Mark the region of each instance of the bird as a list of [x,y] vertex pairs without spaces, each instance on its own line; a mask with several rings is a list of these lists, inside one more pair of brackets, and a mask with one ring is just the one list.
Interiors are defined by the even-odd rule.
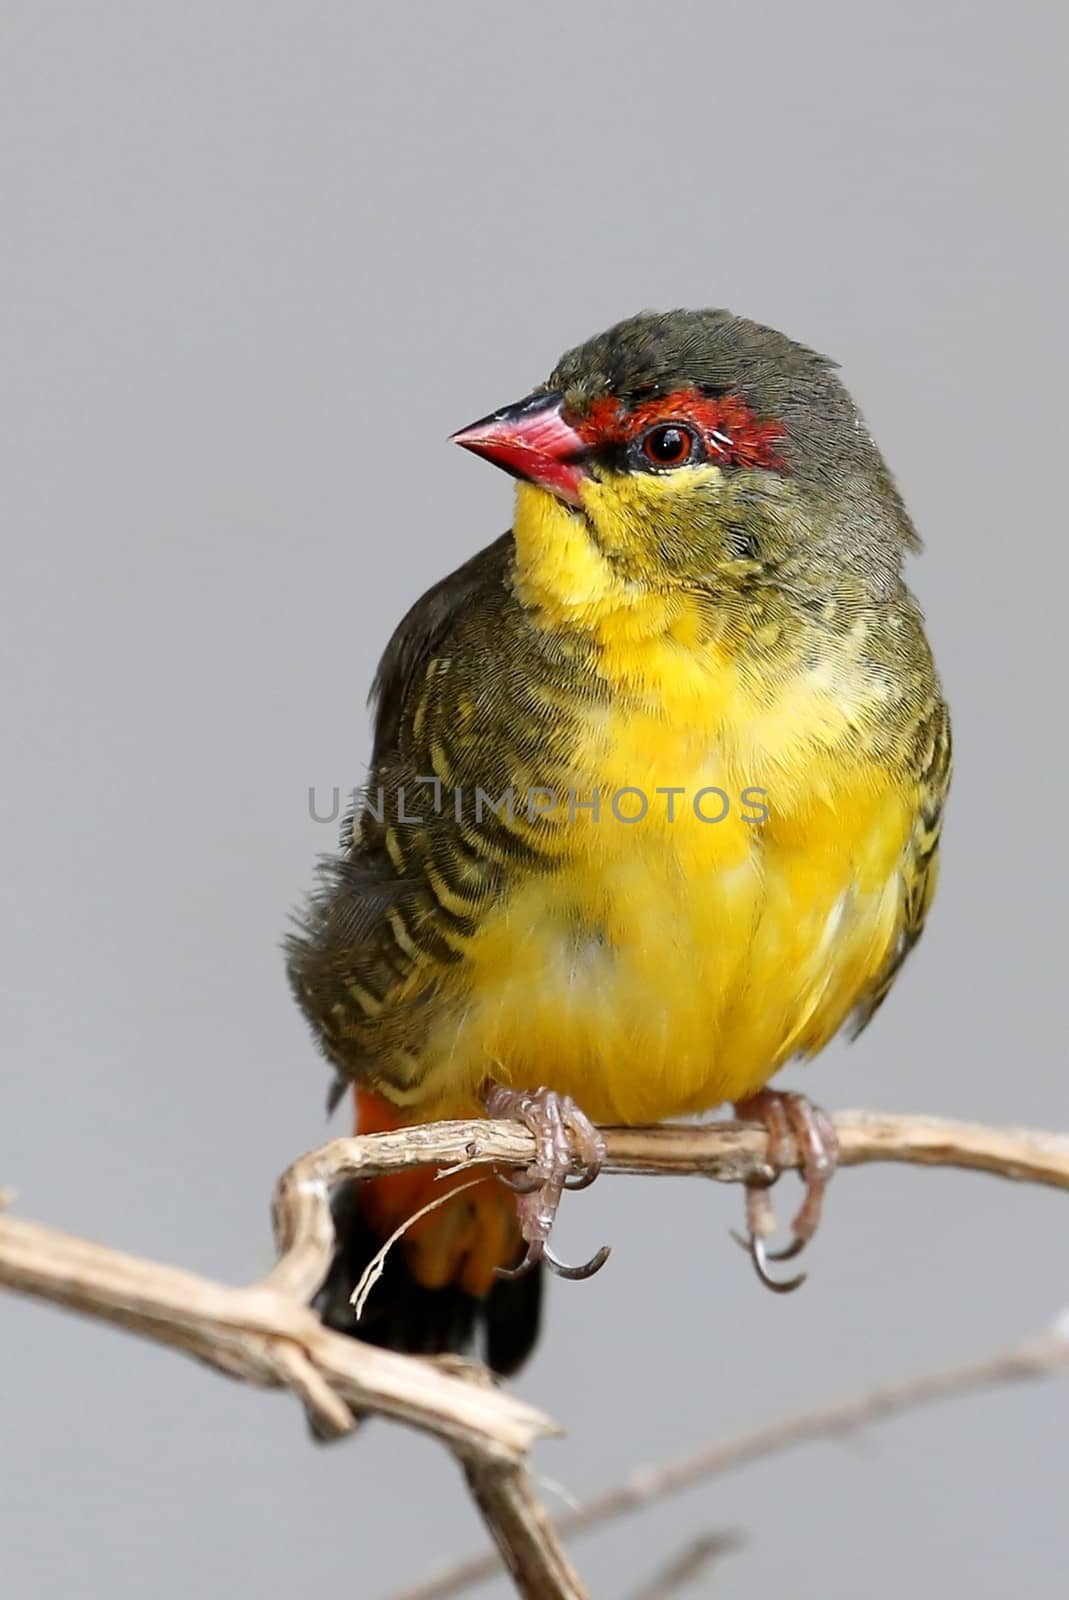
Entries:
[[[515,1372],[537,1341],[544,1271],[582,1278],[602,1266],[607,1250],[574,1267],[554,1253],[550,1234],[563,1191],[592,1182],[604,1157],[603,1125],[656,1123],[728,1106],[768,1130],[768,1169],[747,1188],[745,1244],[763,1281],[787,1290],[769,1263],[799,1254],[815,1233],[838,1152],[832,1120],[805,1096],[769,1087],[780,1068],[871,1020],[921,934],[936,884],[941,825],[951,772],[950,720],[920,612],[902,572],[920,542],[897,486],[834,362],[771,328],[721,309],[641,312],[565,353],[545,383],[452,436],[457,444],[516,480],[512,527],[417,599],[388,641],[371,689],[375,731],[368,779],[286,942],[289,984],[335,1074],[335,1098],[353,1085],[357,1131],[372,1132],[450,1117],[515,1117],[534,1134],[535,1159],[525,1171],[456,1176],[411,1169],[335,1193],[336,1258],[315,1303],[326,1324],[392,1349],[430,1355],[476,1349],[498,1374]],[[805,1192],[786,1247],[773,1253],[770,1187],[796,1146]],[[358,1320],[350,1300],[367,1262],[405,1223]]]

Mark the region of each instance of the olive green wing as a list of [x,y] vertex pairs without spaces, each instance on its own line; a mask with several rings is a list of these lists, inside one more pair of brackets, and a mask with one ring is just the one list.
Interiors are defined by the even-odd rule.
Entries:
[[403,728],[412,726],[412,706],[440,649],[447,646],[456,623],[479,596],[505,592],[511,556],[511,534],[506,534],[431,588],[410,609],[392,635],[375,675],[370,698],[376,712],[370,780],[362,805],[343,827],[342,854],[321,861],[318,882],[285,943],[287,971],[293,992],[326,1055],[345,1077],[366,1077],[373,1081],[407,1072],[422,1030],[419,1014],[433,985],[434,966],[455,959],[454,950],[436,929],[435,906],[423,873],[412,870],[398,851],[390,821],[406,766],[398,750]]
[[406,705],[413,689],[457,617],[486,585],[505,581],[513,546],[512,533],[508,532],[425,592],[400,621],[386,647],[373,680],[368,703],[375,708],[375,720],[372,768],[379,766],[395,750]]
[[853,1037],[866,1027],[888,994],[907,957],[921,937],[937,883],[942,820],[952,774],[952,745],[949,713],[945,704],[938,695],[929,713],[917,723],[913,765],[917,785],[918,803],[902,872],[902,908],[898,936],[887,963],[859,1003],[854,1014]]

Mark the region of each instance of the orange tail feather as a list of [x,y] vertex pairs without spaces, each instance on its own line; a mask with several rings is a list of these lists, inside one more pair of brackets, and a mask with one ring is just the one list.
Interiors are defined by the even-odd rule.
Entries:
[[[513,1195],[491,1175],[449,1198],[450,1192],[471,1184],[470,1172],[438,1179],[434,1168],[419,1168],[358,1184],[343,1185],[332,1204],[339,1241],[334,1263],[315,1304],[326,1324],[370,1342],[414,1353],[462,1352],[479,1342],[490,1366],[502,1373],[514,1371],[528,1355],[537,1335],[541,1288],[538,1270],[516,1280],[499,1279],[496,1268],[515,1264],[523,1252]],[[431,1201],[441,1202],[412,1224],[389,1250],[381,1279],[374,1283],[358,1323],[350,1303],[351,1294],[372,1256],[400,1226]],[[356,1088],[356,1131],[363,1133],[391,1130],[405,1125],[405,1115],[376,1094]]]

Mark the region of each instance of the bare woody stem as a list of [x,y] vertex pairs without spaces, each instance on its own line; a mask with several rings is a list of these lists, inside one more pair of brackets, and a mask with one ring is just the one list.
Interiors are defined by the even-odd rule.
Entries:
[[[242,1288],[223,1285],[170,1266],[138,1258],[8,1214],[0,1216],[0,1285],[106,1321],[185,1352],[235,1378],[296,1393],[320,1436],[347,1434],[363,1413],[376,1412],[431,1433],[454,1452],[520,1593],[548,1600],[584,1600],[585,1592],[538,1500],[525,1465],[536,1439],[561,1431],[546,1415],[478,1379],[479,1370],[458,1362],[431,1362],[379,1350],[324,1329],[308,1306],[329,1268],[334,1239],[329,1190],[345,1177],[365,1179],[422,1165],[454,1168],[525,1165],[534,1153],[530,1133],[511,1123],[476,1121],[430,1124],[394,1132],[333,1141],[299,1159],[280,1179],[273,1202],[279,1259],[265,1279]],[[844,1166],[886,1161],[958,1167],[1069,1190],[1069,1137],[1022,1130],[995,1129],[934,1119],[853,1112],[836,1118]],[[764,1131],[728,1122],[705,1126],[607,1130],[607,1172],[705,1176],[732,1183],[767,1174]]]
[[[276,1236],[281,1258],[268,1281],[303,1301],[312,1297],[325,1275],[334,1243],[326,1196],[329,1186],[345,1178],[371,1178],[429,1163],[452,1171],[481,1165],[522,1166],[532,1159],[535,1142],[525,1129],[509,1122],[435,1122],[394,1132],[338,1139],[299,1159],[280,1180],[275,1197]],[[928,1117],[895,1116],[857,1111],[838,1114],[834,1121],[840,1142],[840,1165],[847,1167],[882,1162],[961,1168],[1069,1190],[1069,1136],[1021,1129],[1003,1129]],[[761,1128],[729,1122],[707,1124],[604,1129],[608,1153],[604,1173],[671,1176],[699,1175],[729,1184],[771,1174],[765,1162],[766,1136]]]

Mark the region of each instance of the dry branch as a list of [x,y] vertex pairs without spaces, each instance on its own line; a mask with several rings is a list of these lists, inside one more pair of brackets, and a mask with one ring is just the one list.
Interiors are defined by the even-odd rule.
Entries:
[[296,1387],[310,1386],[314,1394],[322,1394],[321,1383],[354,1413],[373,1410],[428,1431],[479,1459],[509,1465],[521,1464],[535,1438],[560,1430],[543,1414],[497,1389],[470,1383],[429,1363],[382,1351],[324,1329],[313,1312],[263,1283],[240,1288],[221,1285],[180,1269],[141,1259],[5,1213],[0,1218],[0,1283],[177,1347],[230,1375],[258,1385]]
[[[335,1140],[299,1159],[278,1182],[273,1206],[279,1259],[265,1279],[246,1287],[228,1287],[176,1268],[137,1258],[7,1214],[0,1215],[0,1285],[121,1326],[187,1353],[244,1382],[291,1389],[305,1408],[317,1432],[328,1437],[351,1431],[359,1415],[373,1411],[431,1433],[454,1451],[521,1594],[556,1600],[581,1600],[585,1592],[559,1542],[557,1528],[577,1525],[572,1518],[551,1526],[526,1474],[526,1456],[537,1438],[559,1431],[550,1418],[492,1386],[465,1376],[464,1364],[431,1362],[381,1351],[324,1329],[308,1306],[329,1266],[333,1245],[329,1190],[344,1178],[369,1178],[425,1164],[452,1169],[489,1165],[522,1166],[534,1155],[531,1134],[511,1123],[479,1121],[431,1124],[394,1132]],[[836,1118],[844,1166],[886,1161],[959,1167],[1069,1189],[1069,1138],[1036,1132],[988,1128],[921,1117],[894,1117],[854,1112]],[[701,1176],[731,1183],[769,1174],[765,1161],[765,1134],[757,1128],[721,1122],[710,1125],[608,1130],[606,1172]]]
[[[304,1302],[317,1292],[329,1265],[333,1242],[328,1200],[329,1186],[346,1178],[372,1178],[426,1164],[458,1170],[480,1165],[521,1166],[533,1159],[534,1141],[525,1128],[510,1122],[461,1121],[426,1124],[393,1132],[337,1139],[299,1159],[280,1180],[275,1197],[276,1240],[282,1257],[267,1281]],[[962,1168],[1069,1190],[1069,1136],[1022,1129],[1001,1129],[931,1117],[894,1116],[867,1112],[844,1112],[835,1117],[843,1167],[885,1162]],[[671,1176],[701,1175],[725,1183],[772,1175],[765,1162],[766,1136],[762,1128],[730,1122],[607,1129],[605,1173]]]
[[[1069,1318],[1064,1318],[1057,1328],[978,1361],[935,1369],[806,1410],[658,1463],[634,1469],[625,1479],[553,1520],[553,1529],[560,1540],[590,1532],[616,1517],[640,1510],[733,1469],[819,1439],[844,1437],[871,1423],[952,1398],[1069,1371]],[[449,1566],[433,1577],[395,1596],[393,1600],[448,1600],[493,1576],[498,1568],[493,1553],[483,1553]]]

